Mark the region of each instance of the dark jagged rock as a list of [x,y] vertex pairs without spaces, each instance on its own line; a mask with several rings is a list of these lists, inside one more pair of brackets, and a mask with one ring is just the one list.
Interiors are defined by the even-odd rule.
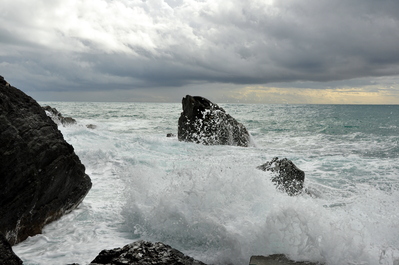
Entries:
[[0,75],[0,85],[4,85],[5,87],[9,87],[10,85],[4,78],[4,77]]
[[11,247],[11,246],[2,233],[0,233],[0,264],[11,265],[20,265],[23,263],[21,259],[14,253]]
[[175,134],[171,133],[167,133],[167,135],[165,136],[170,137],[175,137]]
[[92,261],[91,265],[99,264],[116,265],[122,264],[147,265],[157,264],[160,265],[205,265],[205,264],[192,258],[173,248],[160,242],[154,243],[143,241],[138,241],[120,248],[116,248],[111,250],[102,250],[97,257]]
[[266,171],[270,171],[276,173],[272,178],[272,180],[276,185],[278,189],[285,192],[291,196],[297,195],[303,192],[303,185],[305,177],[305,173],[301,170],[296,167],[294,163],[286,158],[279,160],[277,156],[268,162],[256,168]]
[[0,84],[0,181],[1,185],[0,194],[0,230],[12,246],[30,236],[41,233],[43,226],[69,212],[78,206],[91,188],[91,180],[85,173],[85,168],[75,153],[73,147],[66,142],[55,124],[36,101],[15,87]]
[[[58,125],[64,125],[62,126],[73,125],[77,123],[77,122],[74,118],[70,117],[64,117],[57,109],[50,106],[44,106],[43,108],[48,116]],[[96,129],[97,127],[96,125],[92,124],[88,124],[85,126],[89,129]]]
[[232,117],[226,113],[224,109],[213,103],[207,99],[197,96],[192,96],[188,95],[182,99],[182,104],[183,112],[182,112],[178,122],[178,139],[181,141],[185,141],[205,144],[206,145],[233,145],[246,147],[250,145],[250,135],[245,126],[238,122]]
[[71,117],[65,117],[55,108],[50,107],[52,106],[44,106],[43,108],[46,112],[46,113],[57,125],[62,124],[63,126],[76,124],[76,120]]

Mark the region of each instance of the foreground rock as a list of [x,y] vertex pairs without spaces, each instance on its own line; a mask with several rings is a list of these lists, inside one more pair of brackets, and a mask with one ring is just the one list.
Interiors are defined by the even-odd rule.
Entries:
[[79,205],[91,187],[91,180],[85,173],[85,168],[75,153],[73,147],[66,142],[54,122],[47,116],[45,112],[37,102],[16,88],[0,82],[0,180],[1,184],[0,195],[0,231],[12,245],[24,240],[29,236],[41,233],[43,226],[69,212]]
[[226,113],[224,109],[213,103],[207,99],[197,96],[193,96],[188,95],[182,99],[183,112],[182,112],[178,122],[178,139],[181,141],[193,142],[208,145],[230,145],[246,147],[250,145],[250,135],[245,127],[228,114]]
[[294,163],[286,158],[279,160],[277,156],[268,162],[256,168],[266,171],[270,171],[275,173],[271,180],[276,184],[277,188],[278,189],[285,192],[291,196],[297,195],[303,192],[303,185],[305,177],[305,173],[301,170],[296,167]]
[[43,108],[46,112],[47,115],[58,125],[60,124],[64,126],[68,125],[72,125],[77,123],[76,120],[71,117],[65,117],[55,108],[53,108],[49,106],[44,106]]
[[118,248],[110,250],[104,250],[92,261],[91,265],[99,264],[116,265],[122,264],[153,265],[151,264],[166,265],[180,264],[189,265],[205,265],[205,264],[190,257],[185,255],[181,252],[169,246],[159,242],[157,243],[153,243],[145,241],[137,241],[122,248]]
[[23,263],[21,259],[17,256],[16,256],[11,247],[11,246],[4,236],[4,235],[0,233],[0,264],[9,265],[19,265]]

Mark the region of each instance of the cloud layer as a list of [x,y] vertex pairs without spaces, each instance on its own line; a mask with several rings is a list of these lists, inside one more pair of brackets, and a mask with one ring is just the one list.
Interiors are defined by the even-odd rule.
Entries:
[[293,83],[295,87],[301,82],[317,82],[317,88],[325,88],[325,83],[351,79],[374,78],[399,75],[399,1],[390,0],[359,0],[349,1],[305,0],[301,1],[291,0],[270,1],[260,0],[235,0],[229,1],[211,0],[98,0],[94,1],[76,0],[2,0],[0,4],[0,74],[22,86],[26,86],[35,91],[86,91],[146,89],[151,90],[211,84],[231,84],[232,86],[263,85],[274,83]]

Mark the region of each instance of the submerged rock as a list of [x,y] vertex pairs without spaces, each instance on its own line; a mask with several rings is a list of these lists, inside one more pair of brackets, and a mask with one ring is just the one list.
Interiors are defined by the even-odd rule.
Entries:
[[272,180],[276,185],[278,189],[285,192],[291,196],[297,195],[303,192],[303,185],[305,177],[305,173],[301,170],[296,167],[294,163],[286,158],[279,160],[277,156],[268,162],[256,168],[266,171],[270,171],[276,173],[272,178]]
[[207,99],[197,96],[192,96],[188,95],[182,99],[182,104],[183,112],[182,112],[178,122],[178,139],[181,141],[193,142],[208,145],[231,145],[247,147],[250,145],[250,135],[244,125],[236,121],[235,119],[225,112],[225,110]]
[[295,261],[288,259],[285,255],[281,254],[272,254],[274,255],[266,256],[252,256],[250,260],[250,265],[323,265],[323,263],[317,263],[306,261]]
[[52,106],[44,106],[43,108],[46,112],[46,113],[57,125],[62,124],[63,126],[76,124],[76,120],[71,117],[65,117],[55,108],[50,107]]
[[97,126],[93,124],[88,124],[85,126],[89,129],[93,129],[93,130],[97,128]]
[[11,246],[4,236],[4,235],[0,233],[0,264],[11,265],[20,265],[23,263],[21,259],[14,253],[11,247]]
[[65,141],[56,124],[48,117],[43,109],[35,100],[16,88],[11,86],[6,87],[2,82],[0,88],[0,181],[1,185],[0,194],[0,231],[12,245],[24,240],[28,237],[40,233],[45,225],[69,212],[79,205],[91,187],[91,180],[85,173],[85,168],[74,151],[73,147]]
[[116,265],[122,264],[153,265],[151,264],[166,265],[180,264],[189,265],[205,265],[205,264],[192,258],[173,248],[160,242],[154,243],[143,241],[138,241],[120,248],[116,248],[111,250],[102,250],[97,257],[92,261],[91,265],[99,264]]

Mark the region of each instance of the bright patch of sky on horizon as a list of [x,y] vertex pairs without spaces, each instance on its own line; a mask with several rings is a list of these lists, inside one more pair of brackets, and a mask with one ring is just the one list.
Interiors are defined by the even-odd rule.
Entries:
[[308,104],[399,104],[399,1],[389,0],[359,0],[349,1],[305,0],[301,1],[291,0],[270,1],[260,0],[235,0],[229,1],[211,0],[43,0],[1,0],[0,5],[0,73],[7,81],[38,100],[83,101],[137,101],[178,102],[187,94],[204,96],[215,102],[279,103]]

